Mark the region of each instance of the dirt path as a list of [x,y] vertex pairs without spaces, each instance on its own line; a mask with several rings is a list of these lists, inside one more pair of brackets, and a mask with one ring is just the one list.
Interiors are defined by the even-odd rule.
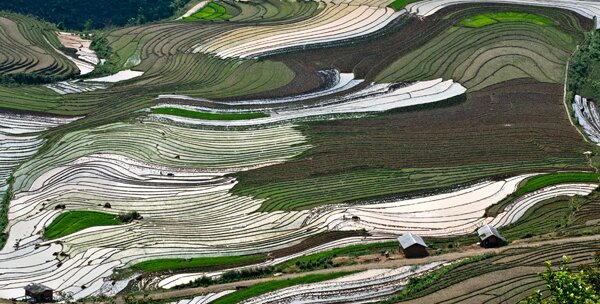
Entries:
[[[186,297],[192,297],[196,295],[212,292],[235,289],[238,287],[245,287],[264,282],[278,280],[300,277],[310,274],[320,274],[347,271],[360,271],[372,269],[391,268],[395,268],[420,264],[426,264],[438,261],[451,261],[465,258],[492,252],[500,253],[509,249],[522,248],[530,248],[554,244],[561,244],[578,242],[595,241],[600,240],[600,235],[578,237],[559,239],[554,239],[542,241],[516,241],[504,247],[494,249],[474,248],[461,252],[457,252],[417,259],[407,259],[389,260],[365,264],[360,264],[344,266],[301,273],[286,274],[278,277],[270,277],[223,284],[214,285],[207,287],[201,287],[176,290],[161,290],[148,294],[150,298],[159,300]],[[121,296],[115,300],[120,304],[125,302]],[[142,297],[142,294],[137,297]]]

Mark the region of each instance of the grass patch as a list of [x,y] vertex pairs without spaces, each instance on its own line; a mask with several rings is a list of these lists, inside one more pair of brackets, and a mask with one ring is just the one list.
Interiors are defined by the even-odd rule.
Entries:
[[130,268],[137,270],[148,272],[154,272],[170,270],[188,269],[205,268],[229,265],[243,265],[257,263],[264,261],[264,257],[260,255],[253,255],[251,256],[233,256],[211,257],[203,257],[188,259],[179,258],[163,259],[158,259],[141,262],[134,265]]
[[314,283],[338,278],[347,275],[354,273],[352,272],[336,272],[338,273],[306,275],[306,276],[290,279],[282,280],[260,283],[222,297],[213,302],[213,304],[237,303],[247,299],[277,290],[296,285]]
[[562,173],[545,174],[547,175],[536,176],[529,179],[515,191],[515,195],[519,196],[548,186],[555,185],[563,183],[582,182],[598,182],[598,174],[591,172],[560,172]]
[[512,12],[501,12],[499,13],[489,13],[477,15],[463,20],[459,23],[463,26],[474,28],[478,28],[497,23],[504,22],[524,22],[531,23],[542,26],[554,25],[554,22],[550,19],[546,17],[530,13]]
[[260,118],[269,117],[269,115],[264,113],[238,113],[224,114],[201,112],[177,108],[153,108],[152,112],[156,114],[162,114],[178,116],[198,119],[213,120],[238,120],[253,119]]
[[395,0],[395,1],[388,5],[388,6],[397,11],[404,9],[405,6],[412,3],[419,1],[420,0]]
[[550,186],[566,183],[588,183],[598,182],[598,174],[591,172],[563,172],[559,173],[554,173],[537,176],[528,179],[518,187],[516,191],[498,203],[491,206],[486,210],[486,216],[494,216],[501,212],[507,204],[511,203],[515,199],[525,194]]
[[44,231],[44,238],[49,239],[54,239],[62,237],[90,227],[99,226],[118,225],[123,223],[118,220],[116,215],[106,213],[91,211],[69,211],[58,216]]
[[232,17],[232,15],[226,13],[226,9],[224,6],[217,4],[213,2],[210,2],[200,10],[188,17],[181,19],[184,21],[201,21],[226,20]]

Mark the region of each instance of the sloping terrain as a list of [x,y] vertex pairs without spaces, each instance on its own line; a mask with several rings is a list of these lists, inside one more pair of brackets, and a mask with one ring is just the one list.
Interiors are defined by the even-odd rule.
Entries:
[[[15,81],[30,83],[37,83],[66,78],[75,75],[78,71],[74,64],[69,61],[68,58],[59,53],[57,49],[60,45],[56,35],[49,24],[33,19],[14,14],[3,14],[0,18],[0,74],[7,83],[10,76],[24,78]],[[15,74],[35,74],[27,79],[25,75],[19,75],[15,76]]]
[[[567,63],[594,34],[595,2],[570,0],[555,8],[556,1],[500,1],[475,5],[458,1],[406,1],[406,8],[390,0],[298,1],[224,1],[173,3],[191,9],[180,18],[104,29],[85,36],[60,32],[53,26],[28,16],[0,13],[0,77],[43,77],[40,82],[0,83],[0,225],[5,235],[0,253],[0,298],[24,300],[24,287],[33,281],[78,298],[169,289],[181,290],[180,304],[240,300],[255,303],[274,301],[348,301],[393,300],[496,301],[502,296],[475,284],[489,268],[503,291],[522,283],[522,288],[505,296],[512,302],[539,285],[534,276],[545,256],[552,258],[563,252],[583,261],[594,247],[585,242],[549,249],[546,256],[532,248],[521,252],[520,264],[511,264],[508,252],[463,263],[455,257],[444,263],[444,253],[475,252],[476,229],[485,223],[495,226],[512,241],[537,235],[559,236],[597,231],[598,146],[591,143],[595,107],[581,98],[572,106]],[[398,249],[397,237],[408,232],[422,234],[439,260],[393,269],[376,264],[392,261],[408,263]],[[411,288],[411,279],[435,275],[443,270],[436,283],[406,297],[402,290]],[[229,293],[246,279],[276,281]],[[359,264],[376,270],[354,274],[336,269]],[[503,275],[518,266],[518,276]],[[571,111],[589,123],[571,118]],[[276,279],[282,272],[287,281]]]

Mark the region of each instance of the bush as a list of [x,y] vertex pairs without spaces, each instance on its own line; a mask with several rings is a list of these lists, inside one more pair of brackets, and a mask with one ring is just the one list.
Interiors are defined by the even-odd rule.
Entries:
[[572,260],[568,257],[564,256],[561,265],[558,270],[553,271],[551,261],[546,261],[546,271],[540,274],[543,280],[547,283],[547,287],[550,292],[550,297],[544,301],[540,290],[538,290],[532,295],[520,303],[525,304],[552,304],[556,303],[587,304],[600,303],[600,298],[599,294],[600,288],[600,273],[598,270],[600,264],[597,264],[600,258],[597,253],[595,256],[596,264],[595,268],[587,266],[582,267],[579,272],[574,272],[568,267],[568,263]]
[[129,223],[133,221],[134,220],[140,220],[144,218],[136,211],[131,211],[131,212],[119,214],[118,216],[118,220],[125,223]]
[[204,287],[215,284],[220,284],[240,281],[248,279],[263,277],[271,274],[274,272],[274,268],[269,266],[269,267],[250,268],[248,269],[234,270],[223,273],[221,277],[214,279],[204,276],[186,284],[176,286],[177,289],[199,287]]
[[64,80],[65,78],[44,75],[28,73],[13,73],[15,74],[0,75],[0,85],[38,85],[52,83]]

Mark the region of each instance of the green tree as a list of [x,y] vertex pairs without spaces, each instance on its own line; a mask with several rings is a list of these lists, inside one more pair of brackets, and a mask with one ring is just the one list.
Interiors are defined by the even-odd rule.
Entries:
[[600,303],[600,298],[598,295],[598,285],[594,284],[598,282],[598,256],[596,253],[596,267],[581,267],[578,272],[574,272],[569,268],[568,263],[572,260],[568,257],[564,256],[560,267],[556,271],[552,269],[552,265],[550,261],[546,261],[546,271],[540,274],[550,292],[550,296],[544,300],[541,291],[537,290],[534,294],[521,302],[523,304],[591,304]]
[[185,5],[186,2],[183,0],[174,0],[170,3],[169,7],[175,11],[179,10],[181,8]]
[[87,31],[91,31],[94,27],[94,21],[90,18],[86,20],[84,24],[84,31],[89,32]]

